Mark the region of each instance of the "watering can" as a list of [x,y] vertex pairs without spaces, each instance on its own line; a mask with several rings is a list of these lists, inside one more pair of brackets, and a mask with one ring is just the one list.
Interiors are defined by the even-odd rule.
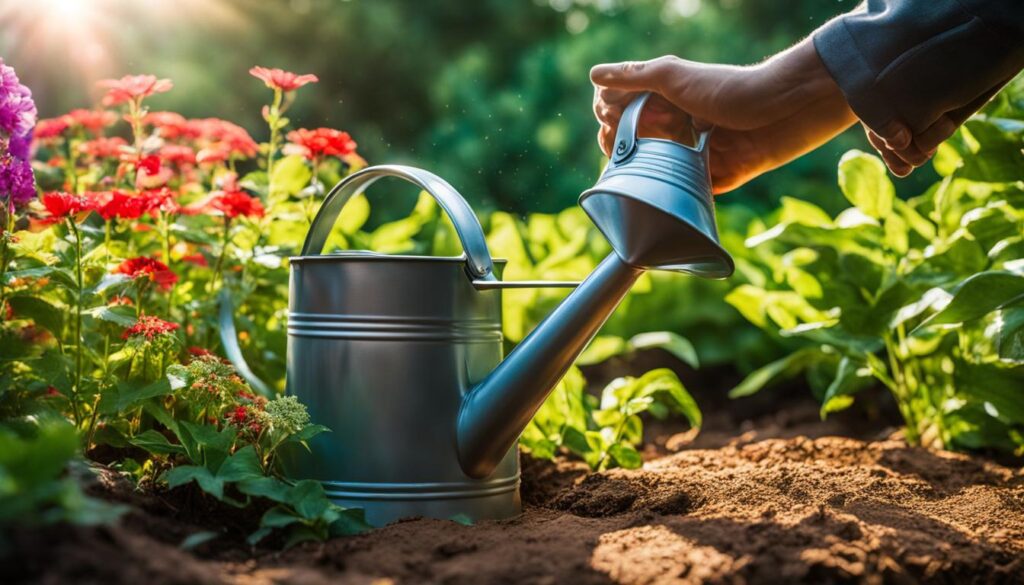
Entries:
[[[582,194],[579,202],[614,249],[582,283],[501,280],[504,261],[491,259],[481,225],[465,200],[444,180],[422,169],[392,165],[371,167],[350,175],[329,192],[307,235],[300,256],[291,258],[288,324],[287,390],[307,405],[312,421],[332,429],[309,440],[309,451],[286,458],[289,477],[320,480],[329,498],[342,506],[363,508],[369,524],[377,526],[409,516],[478,520],[506,518],[520,513],[517,438],[545,399],[645,269],[672,270],[708,277],[726,277],[734,270],[731,258],[718,242],[707,165],[707,133],[692,147],[668,140],[637,137],[636,128],[646,94],[627,106],[617,131],[615,151],[596,185]],[[431,195],[451,219],[465,253],[457,257],[388,255],[357,251],[322,254],[332,227],[347,201],[384,176],[405,179]],[[569,286],[576,288],[503,360],[501,297],[503,288]],[[230,304],[221,307],[222,338],[229,357],[252,385],[265,388],[244,362],[235,339]]]

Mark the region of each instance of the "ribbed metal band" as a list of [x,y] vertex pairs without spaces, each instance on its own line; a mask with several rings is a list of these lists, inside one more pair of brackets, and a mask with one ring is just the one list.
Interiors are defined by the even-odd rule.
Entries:
[[419,500],[464,499],[491,496],[515,491],[520,483],[520,473],[514,476],[483,481],[415,483],[369,483],[322,481],[327,497],[334,499],[355,500]]
[[301,313],[291,312],[288,318],[288,332],[291,336],[302,337],[340,339],[381,340],[457,341],[471,343],[500,342],[502,338],[501,324],[492,321],[476,320],[459,320],[420,318],[403,318],[376,316],[359,316]]
[[673,158],[660,153],[648,152],[641,149],[627,165],[609,170],[602,178],[607,178],[619,175],[641,175],[663,181],[674,181],[683,189],[689,192],[701,195],[698,199],[703,203],[710,200],[709,186],[705,176],[706,171],[702,161],[693,161],[680,158]]

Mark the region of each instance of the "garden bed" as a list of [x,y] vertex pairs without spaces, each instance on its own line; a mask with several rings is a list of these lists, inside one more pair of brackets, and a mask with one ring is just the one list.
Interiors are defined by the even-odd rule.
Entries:
[[[909,447],[896,435],[865,436],[865,413],[852,411],[820,422],[816,403],[804,398],[787,399],[777,415],[748,416],[770,398],[767,394],[717,410],[709,408],[704,431],[695,438],[669,423],[649,424],[644,469],[590,473],[582,463],[565,460],[549,463],[523,456],[523,516],[511,520],[466,526],[446,521],[418,519],[401,522],[367,534],[302,545],[282,553],[244,545],[244,519],[187,489],[141,493],[108,472],[90,490],[111,500],[131,503],[132,511],[113,527],[57,529],[16,535],[15,561],[5,561],[3,582],[203,583],[428,582],[463,583],[840,582],[1018,582],[1024,578],[1024,475],[1015,461],[994,462],[983,458]],[[192,534],[213,530],[222,535],[187,552],[177,546]]]

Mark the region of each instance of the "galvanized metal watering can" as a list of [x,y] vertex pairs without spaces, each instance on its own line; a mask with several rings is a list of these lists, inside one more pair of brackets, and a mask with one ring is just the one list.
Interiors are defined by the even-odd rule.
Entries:
[[[517,438],[537,409],[645,269],[682,271],[702,276],[723,277],[733,272],[732,260],[718,243],[707,166],[705,134],[694,148],[667,140],[638,138],[635,129],[646,94],[627,107],[617,132],[616,151],[596,186],[581,195],[580,203],[615,250],[508,356],[502,360],[501,289],[510,287],[565,286],[561,283],[501,281],[503,261],[492,259],[474,212],[451,185],[429,172],[405,166],[373,166],[347,177],[328,194],[309,231],[300,256],[291,258],[287,390],[308,406],[313,421],[332,429],[310,441],[311,453],[297,454],[288,462],[290,476],[320,480],[330,498],[343,506],[364,508],[368,522],[378,526],[406,516],[465,517],[473,520],[511,517],[520,512]],[[333,225],[346,202],[384,176],[407,180],[432,195],[450,217],[465,252],[459,257],[402,256],[350,251],[321,254]],[[230,356],[249,381],[259,385],[237,350],[230,310],[222,308],[222,338]]]

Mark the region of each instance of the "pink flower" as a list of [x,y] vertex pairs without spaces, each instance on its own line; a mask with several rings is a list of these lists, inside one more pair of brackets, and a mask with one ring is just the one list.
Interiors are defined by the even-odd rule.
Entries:
[[174,86],[169,79],[159,79],[152,75],[128,75],[118,79],[111,79],[100,81],[97,85],[108,90],[103,99],[103,105],[111,106],[133,101],[140,101],[144,98],[157,93],[163,93],[168,91]]
[[287,93],[295,90],[309,83],[314,83],[319,81],[318,77],[312,74],[298,75],[294,73],[275,68],[274,69],[256,66],[248,70],[251,75],[263,81],[268,88],[282,91]]

